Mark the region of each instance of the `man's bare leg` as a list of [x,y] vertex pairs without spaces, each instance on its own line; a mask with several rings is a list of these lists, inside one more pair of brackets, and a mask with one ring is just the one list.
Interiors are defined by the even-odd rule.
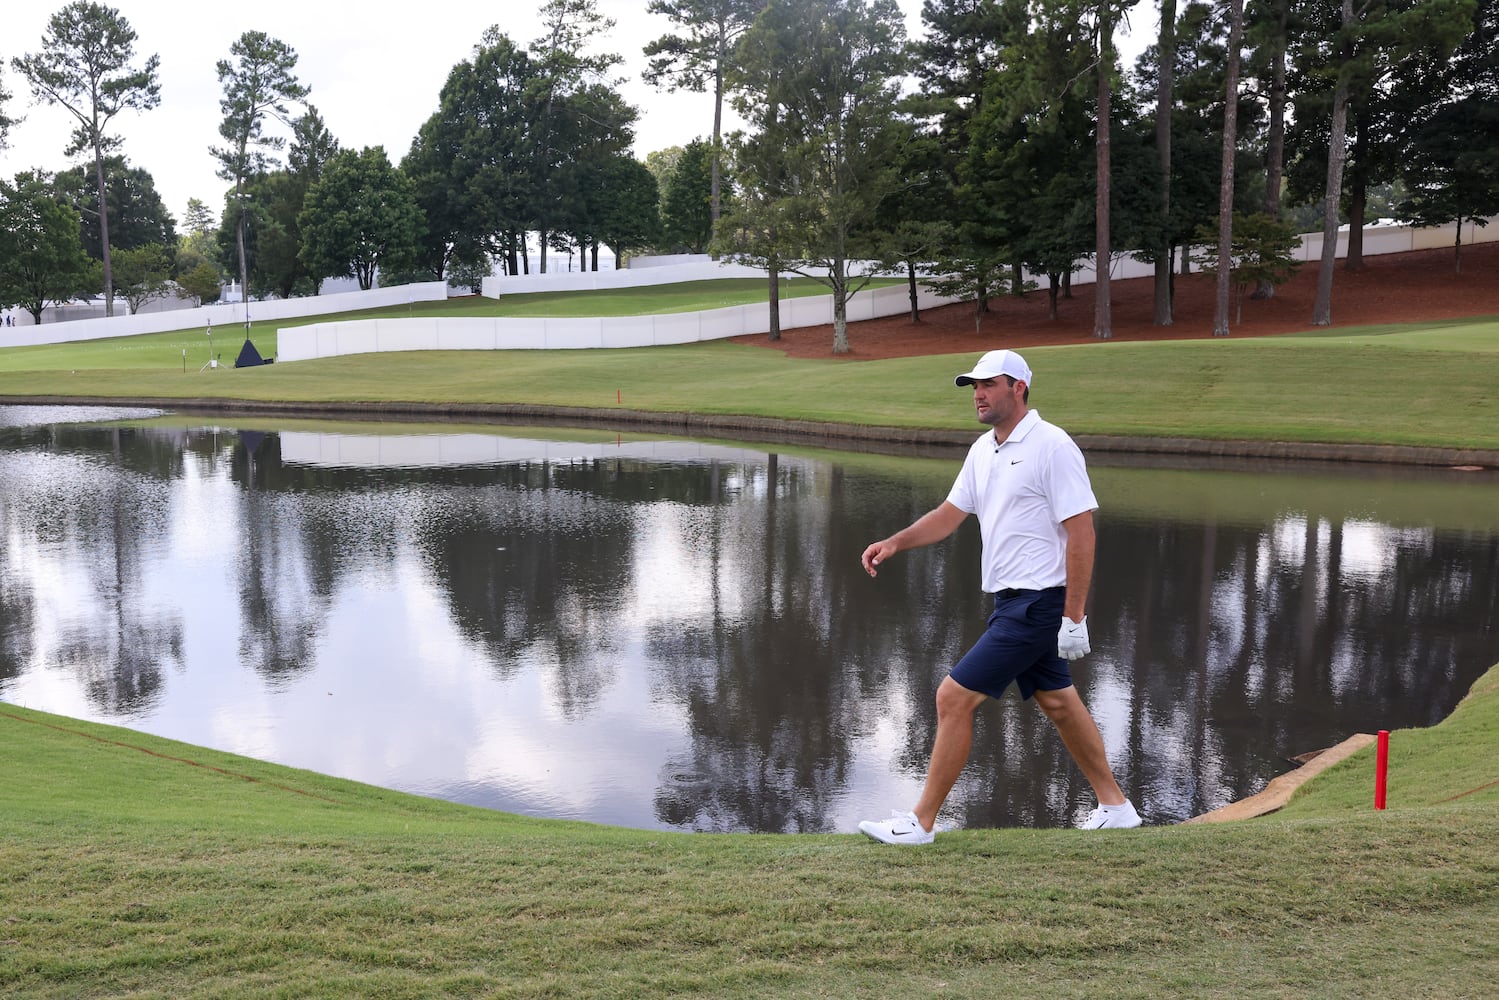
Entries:
[[914,812],[924,829],[933,830],[939,812],[967,760],[971,748],[974,713],[989,696],[965,688],[948,676],[940,683],[936,698],[938,725],[924,788]]
[[[1090,783],[1100,805],[1112,806],[1124,804],[1126,797],[1117,782],[1108,763],[1101,735],[1091,715],[1073,686],[1053,691],[1036,691],[1033,696],[1038,706],[1054,724],[1069,752]],[[939,712],[939,738],[941,733]]]

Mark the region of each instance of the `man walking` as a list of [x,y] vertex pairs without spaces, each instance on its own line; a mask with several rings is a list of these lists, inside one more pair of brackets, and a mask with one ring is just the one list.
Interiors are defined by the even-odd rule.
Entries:
[[872,578],[884,561],[903,550],[928,545],[949,537],[969,514],[977,514],[982,535],[982,587],[996,598],[986,631],[943,680],[936,694],[937,731],[924,788],[914,810],[883,821],[862,821],[858,829],[875,840],[896,844],[932,843],[937,816],[969,755],[975,711],[988,698],[999,698],[1012,682],[1047,715],[1091,785],[1099,804],[1082,825],[1084,829],[1139,827],[1142,820],[1113,777],[1099,730],[1072,683],[1067,663],[1090,652],[1085,612],[1094,559],[1093,512],[1097,507],[1081,452],[1068,435],[1028,408],[1031,369],[1017,352],[999,350],[986,353],[972,370],[955,378],[957,387],[972,385],[978,421],[994,428],[974,442],[947,500],[903,530],[866,548],[861,563]]

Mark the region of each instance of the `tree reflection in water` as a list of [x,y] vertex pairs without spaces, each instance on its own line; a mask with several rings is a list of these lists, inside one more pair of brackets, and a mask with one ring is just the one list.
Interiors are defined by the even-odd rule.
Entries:
[[[989,599],[978,591],[978,537],[971,523],[946,544],[903,554],[873,581],[857,565],[864,546],[942,500],[958,461],[812,457],[690,442],[565,443],[537,436],[283,433],[47,424],[0,429],[0,696],[35,707],[95,718],[400,788],[540,814],[685,830],[846,831],[859,815],[908,804],[921,779],[935,726],[932,695],[941,676],[981,630]],[[1329,745],[1355,732],[1431,724],[1445,715],[1499,650],[1499,480],[1372,470],[1217,471],[1094,468],[1100,510],[1098,564],[1090,613],[1096,651],[1074,668],[1126,788],[1154,823],[1178,820],[1258,790],[1297,753]],[[981,712],[970,764],[949,803],[954,820],[971,825],[1065,826],[1091,805],[1088,788],[1043,716],[1011,695]]]

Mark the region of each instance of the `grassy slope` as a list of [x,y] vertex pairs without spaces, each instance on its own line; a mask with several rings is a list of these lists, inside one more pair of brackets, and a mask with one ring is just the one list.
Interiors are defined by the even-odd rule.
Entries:
[[[0,707],[0,994],[44,997],[282,995],[351,996],[838,996],[915,991],[934,996],[1490,995],[1499,971],[1499,774],[1491,773],[1499,727],[1499,673],[1491,671],[1447,723],[1393,738],[1390,811],[1370,810],[1372,751],[1327,772],[1278,815],[1243,824],[1091,835],[1070,831],[968,831],[944,836],[930,851],[899,853],[850,836],[690,836],[537,821],[406,796],[118,730]],[[1499,446],[1491,399],[1499,364],[1495,323],[1264,340],[1029,350],[1041,381],[1036,404],[1075,430]],[[951,357],[859,364],[792,363],[770,352],[714,344],[644,352],[366,357],[192,378],[107,359],[92,371],[63,352],[44,369],[0,351],[0,393],[199,395],[205,385],[247,397],[523,401],[607,407],[619,388],[627,406],[952,426]]]
[[0,706],[0,758],[8,762],[0,815],[0,986],[6,996],[213,996],[251,993],[330,996],[844,996],[917,990],[933,996],[1389,995],[1486,996],[1499,969],[1499,793],[1491,749],[1499,732],[1499,667],[1446,722],[1432,730],[1395,733],[1390,810],[1369,808],[1373,753],[1364,752],[1310,784],[1283,813],[1247,823],[1095,835],[1077,831],[966,831],[943,836],[931,850],[886,849],[855,836],[682,835],[540,821],[407,796],[119,730]]
[[[750,415],[908,427],[962,427],[968,401],[951,383],[952,371],[969,357],[941,356],[854,363],[790,360],[773,351],[721,342],[639,350],[539,352],[429,352],[357,356],[203,374],[174,368],[136,369],[97,355],[86,359],[100,367],[20,369],[11,351],[0,352],[0,396],[47,394],[75,396],[536,404],[641,410]],[[1047,416],[1075,432],[1499,448],[1499,323],[1486,322],[1398,332],[1154,343],[1123,343],[1028,349],[1028,359],[1039,374],[1032,401]]]
[[[766,279],[722,279],[631,288],[503,295],[497,299],[474,296],[325,315],[252,322],[248,333],[263,356],[277,355],[277,330],[326,322],[415,317],[464,318],[468,317],[547,318],[660,315],[766,302]],[[182,371],[185,350],[189,372],[195,372],[210,357],[207,330],[197,327],[178,331],[48,345],[0,349],[0,370],[48,371],[106,369]],[[237,355],[245,333],[243,324],[228,324],[214,332],[213,349],[229,365]],[[826,294],[827,288],[811,280],[782,280],[781,297],[794,298]],[[891,284],[890,279],[878,279],[876,285]]]

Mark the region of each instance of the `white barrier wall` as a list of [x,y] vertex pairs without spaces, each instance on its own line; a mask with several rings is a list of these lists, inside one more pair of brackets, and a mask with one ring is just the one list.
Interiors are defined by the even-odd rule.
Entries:
[[[498,298],[505,294],[639,287],[676,282],[745,277],[767,280],[767,271],[743,265],[714,261],[706,255],[677,255],[673,257],[649,258],[645,264],[634,258],[627,269],[591,272],[564,272],[523,275],[493,275],[482,280],[481,292],[485,297]],[[813,279],[783,273],[782,280],[805,281]]]
[[[1428,249],[1451,249],[1457,241],[1457,224],[1450,224],[1440,227],[1421,228],[1407,225],[1393,226],[1366,226],[1363,230],[1363,254],[1368,256]],[[1462,245],[1499,241],[1499,218],[1488,220],[1488,226],[1480,226],[1475,222],[1464,223],[1462,227]],[[1298,256],[1302,260],[1315,261],[1320,259],[1324,243],[1323,233],[1302,235],[1302,242]],[[1348,229],[1338,231],[1336,257],[1343,258],[1347,255]]]
[[[210,324],[229,333],[244,326],[247,308],[241,303],[216,303],[189,309],[78,320],[64,323],[7,327],[0,339],[0,346],[24,346],[99,339],[206,327]],[[328,295],[249,303],[249,315],[252,321],[281,320],[312,315],[323,315],[418,302],[446,301],[447,283],[439,281]]]
[[[437,318],[383,319],[315,324],[278,331],[277,363],[348,354],[419,350],[487,350],[612,348],[664,346],[769,332],[769,309],[764,303],[697,312],[628,317],[551,319],[493,318]],[[848,302],[848,320],[855,321],[900,314],[910,309],[908,287],[903,285],[866,289]],[[832,323],[832,295],[781,300],[779,312],[781,327],[787,329]],[[952,301],[921,288],[918,293],[919,308],[928,308]]]
[[[692,313],[582,319],[388,319],[324,324],[279,330],[277,360],[283,362],[346,354],[418,350],[490,350],[646,347],[696,342],[769,332],[768,306],[759,304]],[[634,287],[733,276],[766,277],[765,272],[738,265],[727,265],[698,257],[683,262],[618,271],[494,277],[484,281],[484,295],[557,289]],[[1420,229],[1409,226],[1370,227],[1364,229],[1364,254],[1374,255],[1453,245],[1456,226]],[[905,284],[860,291],[847,305],[849,322],[899,314],[910,308]],[[832,295],[781,300],[780,325],[784,330],[832,323]],[[1153,266],[1123,254],[1112,261],[1111,278],[1123,279],[1152,276]],[[1499,240],[1499,224],[1487,230],[1470,223],[1464,226],[1464,243]],[[1308,261],[1320,258],[1322,235],[1304,234],[1298,256]],[[917,297],[920,309],[953,301],[921,288]],[[1074,286],[1094,282],[1095,274],[1091,260],[1071,276]],[[1340,234],[1338,256],[1346,256],[1346,230]],[[1045,288],[1046,276],[1024,275]]]
[[[433,319],[391,320],[320,324],[311,344],[293,328],[279,331],[278,360],[295,360],[341,353],[423,349],[498,349],[644,345],[714,339],[769,330],[765,306],[747,307],[757,318],[731,319],[734,308],[707,313],[576,321]],[[483,294],[490,297],[521,292],[629,287],[728,277],[766,277],[765,271],[713,261],[705,255],[680,255],[676,258],[635,259],[636,266],[623,270],[488,277],[483,282]],[[245,323],[245,305],[234,303],[147,314],[83,320],[48,325],[7,327],[0,336],[0,346],[25,346],[216,326],[227,332]],[[258,322],[447,299],[445,282],[430,282],[364,291],[250,303],[250,318]],[[1402,225],[1364,227],[1364,253],[1369,256],[1454,246],[1457,225],[1423,228]],[[904,286],[860,292],[850,303],[850,321],[897,314],[908,308]],[[780,325],[786,329],[831,323],[831,296],[783,300]],[[1154,267],[1123,254],[1112,261],[1110,275],[1116,279],[1151,276]],[[1498,216],[1485,227],[1469,221],[1463,225],[1463,244],[1499,241]],[[1304,234],[1297,256],[1309,262],[1321,258],[1322,235]],[[1084,285],[1096,279],[1091,260],[1072,275],[1072,285]],[[921,289],[921,308],[946,302]],[[1339,233],[1338,256],[1346,256],[1347,230]],[[1045,288],[1046,277],[1028,274],[1024,276]],[[383,337],[375,334],[376,323],[385,324]],[[797,276],[787,280],[802,282],[813,280]]]

